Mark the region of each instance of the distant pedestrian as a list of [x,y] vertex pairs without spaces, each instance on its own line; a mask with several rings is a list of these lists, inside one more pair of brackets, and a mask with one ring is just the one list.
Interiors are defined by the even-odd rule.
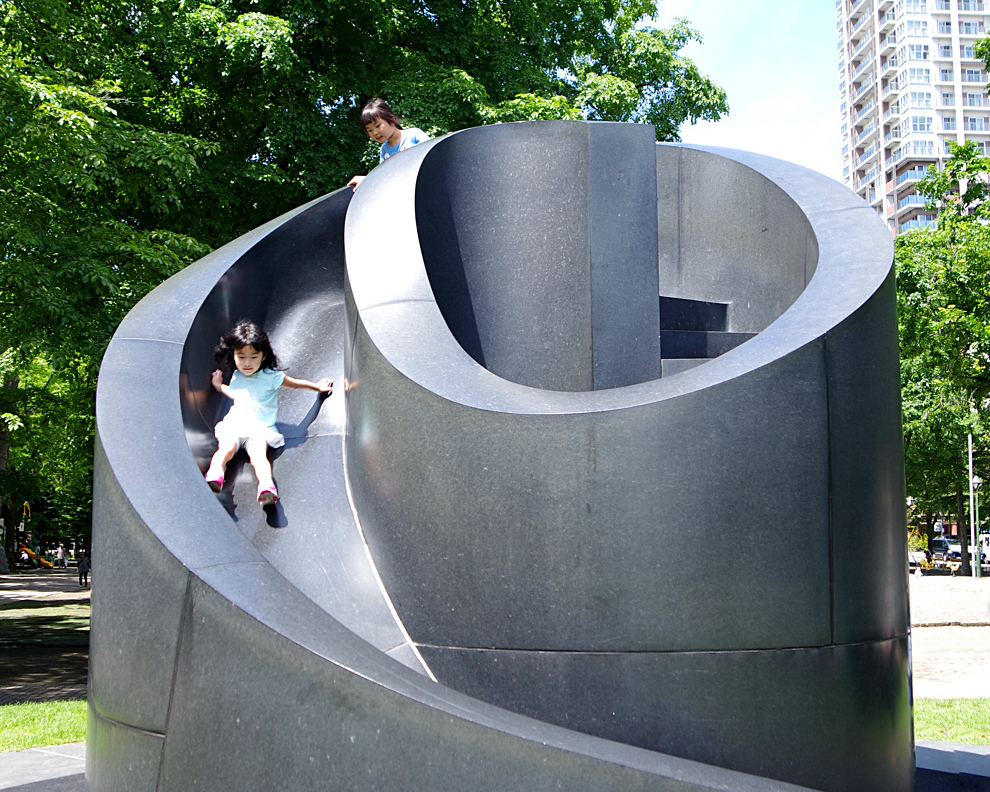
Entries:
[[66,553],[64,545],[60,542],[56,551],[56,558],[58,567],[62,568],[66,568]]
[[85,552],[82,552],[79,559],[78,568],[79,583],[81,587],[89,588],[89,575],[91,568],[91,563]]

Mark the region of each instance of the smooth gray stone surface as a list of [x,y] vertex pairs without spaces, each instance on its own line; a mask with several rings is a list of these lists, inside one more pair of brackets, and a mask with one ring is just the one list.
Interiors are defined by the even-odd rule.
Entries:
[[[890,766],[875,762],[873,746],[847,725],[854,719],[877,741],[895,745],[899,735],[912,727],[907,684],[889,678],[888,663],[907,661],[907,639],[888,641],[803,651],[786,650],[721,653],[574,653],[420,648],[428,664],[445,683],[470,695],[538,719],[624,743],[732,767],[757,775],[788,780],[818,789],[868,790],[885,787],[910,789],[914,773],[910,745],[901,743],[897,777],[890,777]],[[643,678],[651,680],[650,687],[635,682]],[[814,742],[805,738],[808,731],[815,733]]]
[[658,343],[659,317],[653,295],[658,293],[657,230],[654,207],[657,188],[655,171],[651,166],[655,156],[655,136],[651,127],[642,125],[593,123],[588,125],[590,207],[588,219],[591,269],[593,388],[598,390],[654,380],[660,376]]
[[[913,771],[906,609],[907,587],[891,240],[871,209],[838,184],[801,168],[746,152],[651,144],[648,127],[554,122],[499,125],[430,140],[375,168],[356,193],[347,188],[274,220],[191,266],[141,302],[122,324],[100,369],[94,522],[96,564],[115,578],[94,593],[88,779],[94,791],[129,789],[311,789],[331,778],[339,788],[606,789],[787,789],[791,783],[829,790],[903,790]],[[278,354],[296,377],[335,377],[333,397],[286,391],[279,415],[288,443],[271,458],[283,499],[275,509],[257,507],[252,474],[235,458],[224,491],[215,497],[202,479],[226,403],[208,384],[216,339],[242,316],[266,324]],[[660,294],[670,305],[723,303],[725,332],[754,336],[700,366],[676,357],[660,379]],[[846,539],[864,513],[871,519],[867,554]],[[783,532],[798,556],[766,563]],[[128,696],[143,674],[150,680],[140,696]],[[157,633],[142,646],[143,624]]]

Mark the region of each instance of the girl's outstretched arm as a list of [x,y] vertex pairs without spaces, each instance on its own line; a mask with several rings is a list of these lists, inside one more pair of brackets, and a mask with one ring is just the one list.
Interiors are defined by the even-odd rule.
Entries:
[[211,378],[211,382],[214,388],[225,396],[233,400],[235,395],[228,385],[227,385],[222,382],[222,371],[218,369],[213,372]]
[[332,391],[333,380],[325,377],[316,382],[312,382],[307,380],[294,378],[287,375],[283,378],[282,386],[297,389],[310,389],[329,395]]

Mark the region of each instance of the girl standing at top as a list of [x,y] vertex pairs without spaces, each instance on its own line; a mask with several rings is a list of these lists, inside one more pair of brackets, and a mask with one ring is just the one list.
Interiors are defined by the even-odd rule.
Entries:
[[[256,324],[242,320],[221,340],[214,353],[215,360],[221,368],[214,371],[211,379],[213,387],[234,402],[224,419],[215,426],[215,433],[219,446],[205,475],[206,481],[214,492],[222,491],[226,465],[241,447],[245,447],[258,481],[257,500],[264,506],[272,505],[279,500],[267,454],[268,447],[277,448],[284,445],[284,437],[274,428],[277,417],[277,392],[280,386],[298,389],[311,389],[325,395],[332,392],[332,380],[324,378],[316,382],[289,377],[279,369],[279,364],[266,333]],[[223,374],[232,372],[230,385],[223,384]]]
[[[384,100],[376,98],[367,103],[362,109],[360,122],[371,139],[381,144],[379,156],[381,163],[394,154],[430,139],[428,135],[417,127],[404,129],[390,107]],[[347,184],[355,189],[366,176],[356,174]]]

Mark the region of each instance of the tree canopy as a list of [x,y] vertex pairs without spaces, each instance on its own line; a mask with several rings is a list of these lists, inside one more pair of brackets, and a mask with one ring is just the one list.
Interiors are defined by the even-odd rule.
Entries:
[[357,123],[361,104],[383,95],[400,115],[434,134],[476,125],[523,119],[582,118],[653,123],[661,140],[676,140],[681,125],[727,113],[726,95],[679,52],[700,35],[681,19],[667,30],[649,26],[656,0],[537,0],[508,3],[495,0],[234,0],[209,4],[191,0],[0,0],[0,333],[5,351],[0,362],[0,497],[9,519],[22,498],[48,503],[63,528],[68,514],[85,530],[84,482],[90,477],[95,373],[113,330],[130,307],[154,286],[207,251],[318,195],[334,190],[376,162],[375,149]]
[[939,215],[937,227],[901,234],[895,241],[901,352],[902,396],[908,492],[926,513],[959,511],[957,492],[968,493],[967,434],[973,433],[976,461],[985,470],[990,458],[990,442],[983,417],[990,400],[990,232],[986,180],[990,172],[990,160],[980,154],[972,142],[955,147],[943,170],[932,169],[918,187]]

